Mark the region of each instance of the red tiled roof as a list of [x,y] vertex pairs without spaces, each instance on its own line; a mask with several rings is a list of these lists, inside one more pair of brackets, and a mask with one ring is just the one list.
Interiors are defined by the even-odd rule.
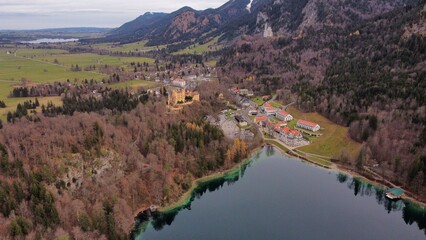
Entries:
[[285,121],[279,121],[281,122],[277,122],[276,125],[278,126],[287,125],[287,122]]
[[287,135],[290,131],[290,128],[286,127],[280,129],[281,131],[282,132]]
[[276,111],[276,108],[272,107],[265,107],[265,111]]
[[284,116],[285,117],[289,115],[291,114],[289,114],[285,111],[283,110],[279,110],[278,113],[279,114]]
[[295,136],[300,136],[301,134],[299,131],[295,130],[291,130],[291,133]]
[[299,125],[299,123],[305,125],[307,125],[313,127],[317,126],[318,124],[308,121],[304,120],[299,120],[298,123]]
[[255,116],[255,121],[265,121],[269,118],[266,116],[257,116],[256,118]]
[[290,129],[289,127],[283,127],[285,128],[280,128],[279,130],[286,135],[292,134],[293,136],[297,136],[296,137],[301,135],[301,133],[299,131]]
[[267,102],[263,104],[263,107],[268,108],[266,107],[271,107],[273,106],[269,103]]

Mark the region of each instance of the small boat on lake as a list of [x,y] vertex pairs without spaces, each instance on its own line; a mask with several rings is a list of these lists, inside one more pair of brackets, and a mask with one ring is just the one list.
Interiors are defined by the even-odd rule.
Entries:
[[386,197],[391,200],[397,200],[401,199],[401,197],[404,193],[404,191],[400,188],[391,188],[387,190],[385,194]]

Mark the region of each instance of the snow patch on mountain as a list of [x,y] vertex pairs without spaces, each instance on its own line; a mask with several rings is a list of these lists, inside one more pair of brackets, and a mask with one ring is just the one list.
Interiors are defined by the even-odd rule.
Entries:
[[251,12],[251,8],[252,6],[253,0],[250,0],[249,4],[246,6],[246,9],[249,11],[247,12]]

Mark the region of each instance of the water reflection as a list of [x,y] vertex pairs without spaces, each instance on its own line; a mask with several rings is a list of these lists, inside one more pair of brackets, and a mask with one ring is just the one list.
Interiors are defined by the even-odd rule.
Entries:
[[237,168],[221,177],[210,180],[199,184],[197,188],[195,188],[187,204],[181,206],[169,211],[165,212],[160,212],[154,213],[144,212],[138,215],[135,225],[135,229],[131,233],[131,239],[135,239],[136,236],[145,231],[148,223],[151,223],[154,229],[158,231],[162,229],[167,225],[171,225],[177,215],[182,209],[186,209],[191,210],[191,204],[195,199],[199,199],[207,192],[213,192],[218,190],[222,188],[225,184],[229,185],[233,184],[243,177],[246,171],[260,156],[260,152],[254,155],[249,162],[243,164]]
[[409,225],[416,223],[420,230],[423,230],[426,236],[426,209],[415,203],[406,200],[392,201],[385,197],[385,190],[381,187],[375,186],[358,178],[353,178],[341,173],[337,173],[337,181],[341,183],[346,183],[349,189],[353,190],[355,196],[370,196],[375,195],[376,202],[380,205],[383,205],[385,210],[389,213],[393,211],[401,211],[404,222]]
[[[299,199],[296,196],[288,195],[294,192],[297,193],[298,189],[291,187],[300,185],[309,188],[312,184],[301,180],[299,184],[294,184],[299,176],[306,176],[306,165],[297,168],[300,163],[287,158],[274,158],[275,154],[281,156],[273,147],[266,147],[253,157],[251,161],[228,173],[225,176],[208,181],[201,184],[195,189],[186,204],[167,212],[154,214],[151,216],[148,212],[140,215],[136,222],[137,228],[132,233],[131,238],[142,238],[142,234],[147,230],[147,234],[154,234],[150,239],[171,239],[170,235],[167,235],[167,230],[162,232],[168,237],[158,238],[153,232],[162,230],[165,226],[173,224],[187,224],[191,226],[199,220],[187,220],[183,223],[176,218],[182,209],[191,209],[192,200],[203,197],[212,200],[212,195],[204,196],[207,192],[216,191],[228,185],[234,184],[239,180],[244,177],[248,168],[256,163],[258,158],[263,160],[259,162],[260,168],[252,168],[254,174],[248,174],[240,185],[233,187],[243,189],[240,194],[248,191],[253,192],[253,188],[264,185],[253,185],[261,178],[266,178],[271,191],[265,191],[271,201],[265,201],[270,207],[264,209],[265,211],[261,213],[253,213],[247,214],[244,207],[231,213],[245,215],[245,220],[256,219],[257,214],[263,214],[271,221],[287,221],[291,224],[291,220],[285,219],[285,213],[296,218],[301,214],[297,211],[292,213],[292,208],[285,208],[285,206],[296,205],[295,209],[300,209],[304,207],[304,203],[303,199]],[[385,198],[385,190],[362,180],[358,178],[343,174],[332,175],[322,178],[320,174],[314,175],[313,173],[311,178],[321,184],[312,187],[311,192],[321,188],[322,184],[329,184],[334,181],[334,175],[339,183],[343,184],[343,189],[349,189],[350,191],[334,188],[328,193],[339,195],[342,199],[353,198],[352,193],[356,198],[363,197],[368,197],[370,201],[361,204],[360,206],[379,208],[383,207],[384,211],[388,213],[394,213],[388,217],[393,219],[389,223],[395,223],[394,219],[402,215],[402,220],[408,225],[416,225],[420,230],[420,239],[423,231],[426,235],[426,209],[418,205],[408,201],[391,201]],[[376,223],[382,227],[384,223],[380,221],[387,222],[388,216],[377,214]],[[303,224],[291,226],[294,232],[302,232],[306,230]],[[252,221],[247,221],[241,225],[236,223],[235,228],[237,232],[233,232],[237,237],[239,229]],[[391,240],[393,235],[385,230],[380,232],[382,240],[387,238],[384,236],[389,236]],[[250,203],[258,204],[260,199],[253,198],[250,194],[250,198],[246,200]],[[282,232],[280,227],[269,229],[276,234],[288,234]],[[278,159],[281,161],[269,161],[269,163],[264,161],[266,155],[272,156],[272,159]],[[243,239],[261,239],[259,235],[253,234]],[[229,232],[224,231],[222,235],[217,239],[227,239]],[[307,234],[308,239],[331,239],[325,236],[316,238]],[[400,233],[404,233],[414,230],[403,229],[407,226],[403,226]],[[200,214],[200,211],[194,209],[190,214],[195,215]],[[332,214],[334,209],[332,204],[331,209],[327,209],[327,214]],[[273,199],[282,199],[287,204],[283,204],[279,201],[273,201]],[[302,239],[288,233],[291,239]],[[352,229],[346,229],[341,234],[348,234]],[[274,187],[280,187],[286,191],[276,191]],[[281,182],[275,186],[274,184],[276,179]],[[366,239],[364,235],[360,234],[361,239]],[[325,214],[321,211],[318,211],[318,215]],[[308,209],[317,211],[315,208],[306,208]],[[287,176],[287,178],[282,178],[279,176]],[[378,207],[373,203],[377,201]],[[356,232],[350,232],[355,236]],[[269,178],[264,175],[273,176]],[[356,221],[363,221],[361,218]],[[358,211],[358,209],[353,209],[353,211]],[[399,225],[404,225],[401,221]],[[215,210],[213,206],[211,211]],[[285,209],[276,209],[281,207]],[[182,232],[176,231],[182,234],[185,230]],[[281,181],[284,179],[288,181]],[[204,206],[208,208],[211,206]]]

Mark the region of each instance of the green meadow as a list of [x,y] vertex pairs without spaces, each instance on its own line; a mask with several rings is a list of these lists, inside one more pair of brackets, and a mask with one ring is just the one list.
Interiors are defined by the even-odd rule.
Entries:
[[78,65],[81,67],[86,67],[92,65],[98,66],[102,65],[119,66],[125,66],[132,62],[138,62],[142,63],[145,62],[150,63],[154,63],[155,59],[140,57],[119,57],[115,56],[101,55],[90,53],[82,53],[78,54],[63,54],[57,55],[41,56],[37,57],[38,60],[49,63],[53,63],[57,62],[58,64],[69,68],[73,65]]
[[206,43],[202,44],[195,44],[188,47],[184,49],[173,53],[174,54],[178,55],[179,54],[199,54],[212,51],[220,50],[222,47],[222,46],[218,44],[218,41],[220,37],[221,36],[217,36],[210,41]]
[[350,158],[355,159],[359,152],[361,148],[361,144],[355,141],[350,138],[348,132],[348,128],[336,124],[332,122],[326,118],[317,113],[305,113],[291,106],[287,110],[295,119],[289,123],[289,127],[294,127],[298,119],[302,119],[310,121],[317,123],[321,126],[321,130],[317,132],[322,135],[319,137],[315,137],[309,138],[312,142],[312,144],[302,147],[296,149],[309,154],[317,154],[325,157],[330,159],[333,158],[339,158],[342,153],[342,150],[346,151]]
[[145,40],[146,41],[141,41],[133,43],[125,44],[115,44],[107,43],[95,44],[91,46],[95,49],[103,50],[107,50],[111,52],[145,52],[153,50],[162,49],[166,47],[166,45],[152,46],[146,46],[147,41]]
[[124,82],[114,83],[110,85],[113,88],[131,88],[135,90],[136,90],[141,87],[148,88],[150,88],[156,86],[156,83],[151,81],[139,80],[135,80],[137,79],[129,81]]
[[[18,103],[22,103],[28,99],[20,98],[7,98],[14,87],[21,86],[24,81],[28,86],[36,84],[71,81],[82,81],[85,79],[90,79],[101,80],[108,77],[95,71],[91,72],[85,71],[71,71],[71,65],[77,65],[81,68],[91,65],[97,65],[95,66],[105,65],[125,67],[132,62],[149,63],[153,63],[154,59],[139,57],[122,57],[99,55],[90,53],[72,54],[64,50],[56,49],[43,49],[21,48],[16,49],[12,48],[0,48],[0,99],[6,103],[7,108],[0,110],[0,119],[5,120],[8,111],[14,111]],[[156,83],[138,80],[120,83],[113,86],[118,88],[125,87],[152,87]],[[51,97],[49,98],[38,98],[41,103],[52,101],[57,104],[60,104],[60,97]],[[11,53],[7,54],[8,50]]]

